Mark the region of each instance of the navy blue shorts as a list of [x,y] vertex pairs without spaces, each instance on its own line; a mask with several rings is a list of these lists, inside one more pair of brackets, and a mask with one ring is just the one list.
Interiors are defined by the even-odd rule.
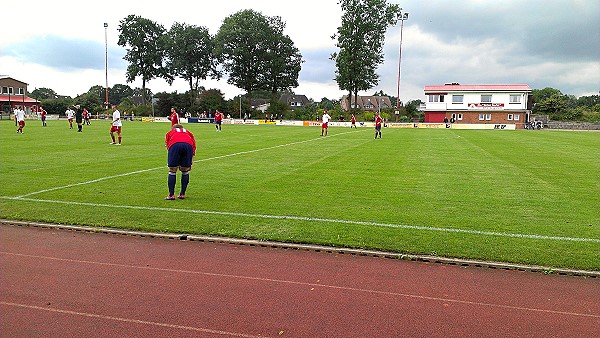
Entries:
[[193,159],[193,148],[190,144],[183,142],[179,142],[174,144],[169,148],[168,153],[168,167],[191,167]]
[[376,125],[375,128],[376,131],[380,131],[381,129],[381,125]]

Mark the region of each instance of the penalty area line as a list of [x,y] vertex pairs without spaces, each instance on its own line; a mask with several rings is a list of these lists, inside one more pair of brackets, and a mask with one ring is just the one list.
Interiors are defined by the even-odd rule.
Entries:
[[[148,169],[144,169],[125,173],[98,178],[93,180],[70,184],[68,185],[51,188],[38,191],[32,192],[15,197],[18,198],[23,198],[43,193],[64,189],[100,182],[106,180],[138,174],[166,168],[166,166],[161,166]],[[208,158],[195,160],[194,163],[204,162],[214,160],[226,158],[241,155],[248,154],[290,146],[320,140],[327,139],[322,137],[300,141],[284,144],[263,148],[229,154]],[[346,132],[342,133],[336,134],[327,137],[333,137],[346,134],[351,132]]]
[[600,239],[593,238],[577,237],[550,236],[530,234],[509,233],[501,232],[472,230],[466,229],[423,226],[398,224],[350,220],[284,215],[274,215],[233,212],[188,209],[159,207],[153,207],[126,205],[120,205],[82,202],[38,199],[18,197],[0,196],[0,199],[45,203],[87,206],[92,207],[100,207],[136,210],[161,211],[171,212],[201,214],[224,216],[268,219],[291,220],[310,222],[333,223],[351,225],[371,226],[426,231],[432,231],[450,233],[459,233],[472,235],[515,238],[525,239],[546,240],[569,242],[585,242],[600,243]]

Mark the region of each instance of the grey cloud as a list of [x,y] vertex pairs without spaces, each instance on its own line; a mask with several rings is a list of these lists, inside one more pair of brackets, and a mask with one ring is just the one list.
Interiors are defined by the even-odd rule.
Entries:
[[[24,62],[29,62],[42,65],[60,70],[73,71],[84,69],[93,69],[97,70],[105,68],[105,45],[94,41],[66,39],[61,37],[53,36],[37,36],[28,40],[7,46],[3,50],[3,54],[16,57]],[[108,51],[109,67],[114,68],[125,68],[127,63],[122,59],[125,54],[123,49],[111,46]]]
[[329,59],[331,53],[335,51],[333,47],[329,49],[309,50],[301,50],[302,55],[305,62],[303,63],[299,78],[300,81],[305,81],[321,83],[326,83],[330,82],[335,78],[335,62]]
[[546,60],[563,61],[567,60],[588,61],[597,60],[600,55],[600,40],[597,36],[600,32],[600,2],[593,0],[584,1],[572,0],[535,0],[521,1],[517,0],[491,1],[454,1],[432,0],[425,2],[412,0],[404,7],[410,13],[410,19],[405,24],[417,24],[423,31],[439,37],[445,41],[494,39],[501,45],[518,45],[519,50]]

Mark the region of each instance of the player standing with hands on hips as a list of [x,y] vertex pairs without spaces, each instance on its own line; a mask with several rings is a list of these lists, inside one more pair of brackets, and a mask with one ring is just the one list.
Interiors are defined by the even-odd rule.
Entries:
[[168,150],[168,165],[169,169],[168,182],[168,187],[169,193],[165,200],[175,200],[175,194],[174,194],[177,177],[177,170],[181,171],[181,187],[180,194],[176,197],[179,199],[184,199],[186,190],[189,182],[189,172],[191,168],[196,151],[196,144],[194,136],[191,132],[187,130],[180,124],[175,124],[165,137],[165,144]]
[[[120,118],[120,113],[116,106],[114,104],[112,107],[114,111],[113,112],[113,118],[110,133],[112,139],[112,143],[110,144],[117,145],[121,145],[122,136],[121,135],[122,122]],[[116,143],[114,132],[116,132],[118,136],[118,143]]]

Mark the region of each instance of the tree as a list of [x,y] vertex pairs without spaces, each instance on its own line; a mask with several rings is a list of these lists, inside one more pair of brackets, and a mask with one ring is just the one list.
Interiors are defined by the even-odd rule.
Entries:
[[282,34],[286,24],[278,17],[270,18],[273,31],[272,39],[265,41],[268,44],[266,53],[267,63],[263,74],[264,84],[263,88],[269,90],[273,100],[279,91],[289,90],[298,86],[298,79],[301,68],[302,56],[289,36]]
[[41,100],[48,99],[54,99],[58,98],[58,94],[53,90],[49,88],[45,88],[44,87],[40,88],[37,88],[33,90],[30,94],[31,97],[41,101]]
[[172,26],[168,34],[167,57],[166,66],[170,76],[169,83],[172,84],[173,77],[179,77],[187,81],[191,92],[192,106],[199,89],[199,81],[205,79],[210,76],[215,79],[220,78],[220,74],[217,70],[217,60],[213,54],[214,44],[207,28],[178,23],[176,22]]
[[152,79],[159,77],[169,78],[163,65],[166,51],[166,32],[163,26],[153,21],[134,15],[130,15],[121,21],[118,29],[120,33],[118,43],[119,46],[126,47],[127,52],[124,59],[130,63],[127,68],[126,77],[127,82],[132,82],[138,77],[142,77],[142,103],[146,104],[146,83]]
[[[387,27],[396,24],[402,9],[397,4],[388,4],[386,0],[339,0],[342,10],[342,23],[337,32],[332,38],[337,40],[336,46],[340,50],[331,55],[331,59],[335,61],[337,69],[335,79],[340,89],[348,91],[348,106],[350,107],[352,93],[357,100],[358,91],[367,90],[378,84],[379,76],[376,72],[378,65],[384,61],[383,46]],[[377,20],[372,20],[373,14],[377,14]]]
[[119,104],[125,99],[127,98],[131,98],[134,94],[133,90],[130,86],[121,84],[116,84],[112,86],[114,87],[109,88],[109,99],[110,103],[118,105]]
[[103,103],[105,99],[105,96],[100,97],[97,92],[96,88],[100,88],[104,91],[105,89],[98,86],[93,86],[88,92],[83,94],[79,96],[75,99],[76,104],[80,104],[84,108],[91,112],[103,110]]
[[60,98],[56,99],[45,99],[41,101],[42,105],[46,111],[50,114],[62,114],[64,115],[67,108],[73,105],[73,99],[69,98]]
[[200,110],[207,111],[224,110],[225,104],[224,94],[220,90],[216,89],[210,89],[202,92],[199,97],[200,101],[199,103]]
[[534,108],[534,114],[543,115],[548,115],[552,119],[557,120],[561,120],[560,116],[562,112],[566,109],[566,103],[565,96],[559,93],[553,94],[549,97],[537,102]]
[[543,89],[533,89],[532,92],[534,103],[538,103],[543,101],[549,98],[554,95],[563,95],[561,91],[557,89],[547,87]]
[[582,96],[577,99],[577,106],[582,106],[586,107],[591,108],[596,105],[600,104],[600,95],[593,95],[589,96]]
[[301,58],[300,54],[288,37],[282,34],[284,25],[279,17],[266,17],[260,13],[253,10],[243,10],[225,18],[215,38],[215,53],[223,65],[223,69],[228,73],[228,83],[243,89],[247,92],[248,101],[251,102],[253,91],[263,89],[272,91],[271,93],[297,85],[297,80]]

